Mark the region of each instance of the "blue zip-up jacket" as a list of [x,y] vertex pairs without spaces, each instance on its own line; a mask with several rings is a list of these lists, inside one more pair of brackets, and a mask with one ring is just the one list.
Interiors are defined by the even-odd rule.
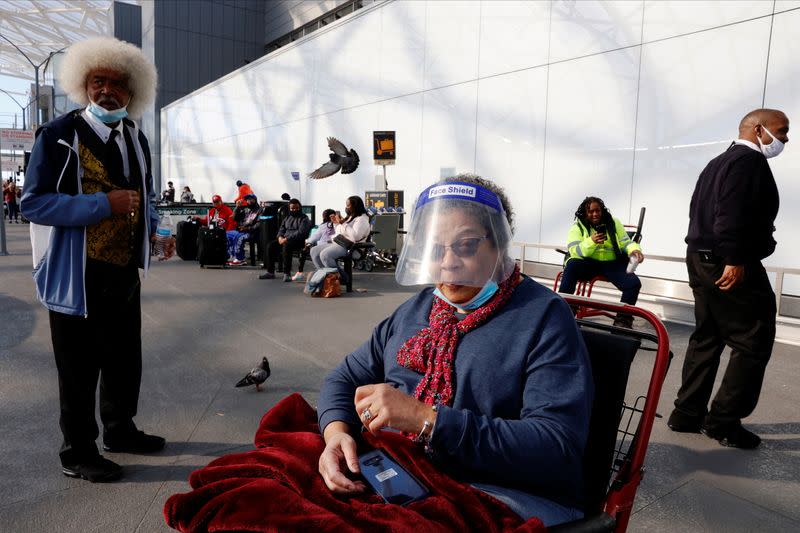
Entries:
[[[111,215],[111,208],[106,193],[83,194],[81,181],[82,171],[78,154],[78,139],[75,122],[83,110],[76,110],[52,121],[38,128],[27,171],[21,209],[26,218],[31,222],[31,237],[33,252],[33,275],[38,297],[47,309],[70,315],[88,316],[85,291],[86,245],[86,227],[97,223]],[[147,273],[150,253],[150,235],[155,232],[158,222],[153,188],[149,145],[144,135],[133,121],[125,119],[123,124],[130,132],[142,177],[142,191],[147,191],[144,206],[144,218],[150,230],[143,235],[142,255],[139,266]]]

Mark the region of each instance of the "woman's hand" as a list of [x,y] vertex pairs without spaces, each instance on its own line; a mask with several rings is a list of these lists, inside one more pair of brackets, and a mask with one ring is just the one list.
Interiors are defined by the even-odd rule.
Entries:
[[642,252],[637,250],[631,253],[637,258],[637,259],[639,263],[642,263],[644,260],[644,256]]
[[[383,427],[389,427],[405,432],[416,433],[421,430],[426,420],[435,423],[436,413],[427,405],[387,384],[383,383],[358,387],[355,396],[355,407],[365,427],[375,435]],[[365,418],[365,410],[368,410],[369,417]]]
[[606,234],[604,233],[596,233],[591,236],[592,241],[596,244],[602,244],[606,239]]
[[326,446],[319,458],[318,470],[329,489],[336,494],[352,494],[364,491],[366,486],[360,481],[350,480],[345,474],[345,466],[351,473],[360,473],[356,448],[356,442],[348,432],[349,427],[344,422],[334,421],[327,425],[324,431]]

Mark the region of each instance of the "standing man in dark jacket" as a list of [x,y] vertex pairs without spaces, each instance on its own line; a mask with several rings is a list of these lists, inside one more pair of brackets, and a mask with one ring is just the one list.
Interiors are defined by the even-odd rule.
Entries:
[[[776,299],[761,260],[773,253],[776,243],[772,236],[779,205],[779,195],[767,159],[778,155],[788,141],[789,121],[783,112],[770,109],[757,109],[747,114],[740,122],[738,139],[722,154],[713,159],[700,174],[691,202],[686,264],[695,300],[696,327],[689,341],[682,373],[682,382],[668,426],[677,432],[700,432],[726,446],[751,449],[759,445],[761,438],[741,426],[741,419],[750,415],[757,405],[766,367],[771,355],[776,325]],[[727,345],[731,347],[730,360],[720,387],[709,409],[708,405],[723,349]]]
[[277,239],[270,242],[265,255],[265,265],[267,272],[259,276],[259,279],[274,279],[275,264],[279,256],[282,258],[284,275],[282,281],[291,282],[292,251],[303,249],[311,228],[311,223],[307,216],[302,213],[300,200],[293,198],[289,201],[289,216],[283,219],[277,234]]
[[[139,268],[143,268],[146,276],[158,221],[149,147],[145,136],[128,116],[138,118],[155,99],[157,71],[139,48],[113,38],[98,37],[71,45],[61,64],[59,79],[70,99],[84,106],[40,127],[31,155],[22,203],[23,214],[31,221],[34,279],[39,298],[48,310],[52,343],[58,374],[62,442],[60,458],[64,475],[101,483],[122,476],[121,466],[99,455],[96,443],[99,431],[95,416],[95,399],[99,380],[99,411],[103,426],[103,449],[108,452],[151,453],[163,449],[166,440],[139,430],[133,420],[137,413],[142,367],[142,354]],[[169,238],[164,252],[168,259],[174,252],[174,239]]]

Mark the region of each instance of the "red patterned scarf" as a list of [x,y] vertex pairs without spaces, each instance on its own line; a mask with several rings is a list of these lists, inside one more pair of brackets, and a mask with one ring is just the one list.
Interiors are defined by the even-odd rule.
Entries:
[[424,376],[416,388],[414,396],[421,401],[429,405],[452,405],[453,397],[453,363],[457,345],[461,336],[483,324],[499,309],[506,304],[517,285],[521,282],[520,269],[516,266],[511,276],[500,284],[496,293],[486,304],[471,313],[459,322],[455,315],[455,308],[437,297],[434,298],[429,320],[430,325],[407,340],[397,353],[397,360],[399,364],[418,372],[424,372]]

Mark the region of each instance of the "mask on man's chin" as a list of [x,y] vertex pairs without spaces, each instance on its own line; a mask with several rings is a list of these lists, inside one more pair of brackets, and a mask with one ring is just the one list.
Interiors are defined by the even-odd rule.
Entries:
[[107,125],[128,117],[127,106],[122,107],[114,110],[109,111],[92,101],[91,100],[86,110]]

